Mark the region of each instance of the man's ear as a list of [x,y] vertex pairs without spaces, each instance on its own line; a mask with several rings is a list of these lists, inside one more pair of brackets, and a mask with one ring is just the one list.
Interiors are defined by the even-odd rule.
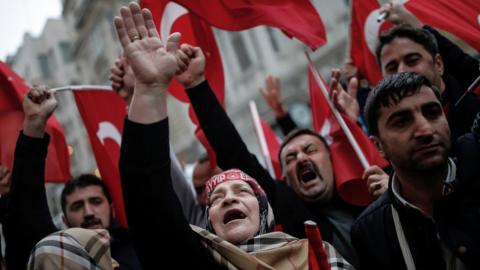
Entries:
[[435,68],[440,75],[443,75],[444,73],[444,63],[442,58],[440,54],[437,54],[434,58],[434,62]]
[[62,220],[63,222],[66,226],[67,227],[69,228],[70,227],[69,224],[68,220],[66,219],[65,214],[62,214]]
[[370,140],[373,141],[373,142],[381,155],[383,158],[387,159],[387,157],[384,151],[383,145],[380,139],[376,136],[372,135],[371,137],[370,135]]

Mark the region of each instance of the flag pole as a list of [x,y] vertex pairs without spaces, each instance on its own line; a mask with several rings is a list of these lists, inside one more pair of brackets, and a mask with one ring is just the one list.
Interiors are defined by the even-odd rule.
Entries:
[[367,169],[370,165],[364,154],[350,130],[346,124],[345,121],[339,112],[330,99],[327,89],[320,77],[319,71],[314,65],[310,57],[309,53],[305,50],[305,54],[308,61],[309,68],[311,69],[314,76],[315,80],[319,86],[328,104],[334,115],[342,130],[345,134],[353,149],[355,153],[359,159],[364,169]]
[[52,88],[51,91],[55,92],[73,90],[93,90],[91,89],[98,90],[113,91],[112,87],[111,86],[101,85],[69,85],[71,86],[67,86]]
[[262,155],[264,158],[267,169],[273,178],[275,178],[275,174],[272,163],[270,153],[268,149],[263,129],[260,122],[260,119],[256,104],[253,100],[250,100],[249,103],[250,110],[254,127],[257,137]]

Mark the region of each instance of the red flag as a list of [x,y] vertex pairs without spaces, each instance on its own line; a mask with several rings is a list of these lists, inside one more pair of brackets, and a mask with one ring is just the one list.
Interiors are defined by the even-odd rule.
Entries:
[[325,29],[320,17],[315,8],[309,0],[259,0],[255,1],[245,0],[173,0],[205,20],[213,26],[226,30],[233,31],[237,31],[249,29],[256,26],[265,25],[275,27],[280,29],[290,37],[295,37],[313,49],[315,49],[326,43],[326,36]]
[[268,123],[259,115],[255,102],[250,101],[250,109],[254,126],[254,127],[259,144],[259,147],[265,160],[266,166],[271,176],[277,179],[281,180],[283,176],[279,160],[278,159],[278,154],[280,149],[281,141],[276,134],[272,129]]
[[73,91],[77,106],[87,131],[98,167],[102,178],[109,190],[114,204],[116,216],[121,225],[127,227],[127,222],[124,207],[118,165],[120,153],[121,137],[123,129],[123,124],[126,113],[126,104],[115,92],[107,90],[101,90],[92,88]]
[[351,3],[350,39],[350,57],[352,62],[358,69],[359,75],[366,78],[371,84],[375,85],[382,77],[381,71],[377,63],[375,56],[375,52],[378,41],[379,33],[387,29],[392,25],[384,21],[378,22],[377,19],[380,14],[379,12],[380,6],[376,0],[352,0]]
[[[173,2],[165,0],[142,0],[140,3],[143,8],[147,8],[151,10],[156,25],[163,40],[166,40],[169,34],[175,32],[179,32],[183,35],[181,42],[200,47],[204,53],[206,60],[206,65],[205,76],[219,101],[224,107],[224,79],[223,66],[220,54],[211,26],[193,14],[189,13],[185,8]],[[195,134],[197,138],[207,150],[212,168],[217,167],[215,153],[200,128],[197,127]],[[179,100],[185,103],[190,103],[182,85],[174,80],[169,86],[169,92]],[[191,105],[189,107],[189,115],[193,123],[198,127],[198,121]]]
[[272,163],[275,174],[276,179],[282,179],[282,175],[283,176],[279,160],[278,158],[281,142],[280,138],[279,138],[270,126],[264,119],[260,117],[260,120],[264,135],[266,140],[270,158]]
[[[28,91],[29,87],[12,69],[4,63],[0,61],[0,125],[1,129],[0,136],[0,164],[4,165],[11,169],[13,165],[13,160],[14,150],[19,133],[23,126],[23,121],[24,117],[22,104],[24,95]],[[70,163],[67,145],[62,128],[54,115],[52,115],[47,122],[46,131],[50,135],[51,139],[48,148],[48,152],[46,162],[45,176],[46,182],[62,183],[67,181],[71,178],[70,171]]]
[[410,11],[422,22],[431,26],[451,33],[462,39],[474,48],[480,51],[480,1],[476,0],[438,0],[434,1],[420,0],[411,0],[405,3],[405,7]]
[[[354,154],[354,150],[331,110],[326,99],[313,76],[313,71],[309,68],[308,72],[309,76],[309,88],[314,130],[322,135],[326,140],[330,147],[330,151],[337,190],[340,196],[347,202],[354,205],[367,205],[374,199],[369,195],[366,182],[362,180],[362,176],[364,169],[358,157]],[[376,148],[361,128],[347,117],[342,115],[342,117],[370,165],[374,164],[383,168],[387,166],[388,162],[383,159]],[[326,83],[322,81],[323,84],[328,88]]]
[[[451,33],[462,39],[478,50],[480,50],[480,1],[474,0],[439,0],[435,1],[417,0],[411,0],[405,3],[405,7],[417,17],[421,22],[431,26]],[[370,81],[370,83],[375,84],[382,78],[381,71],[376,61],[375,54],[379,34],[392,26],[389,23],[376,21],[379,15],[380,6],[376,0],[351,0],[351,6],[350,51],[350,56],[354,65],[358,67],[359,73]]]
[[328,256],[325,250],[323,240],[320,231],[315,222],[309,220],[304,222],[305,228],[306,236],[308,240],[308,244],[309,248],[308,252],[309,264],[309,269],[316,270],[331,270],[330,266],[328,262]]
[[[165,0],[142,0],[140,3],[143,8],[148,8],[152,13],[154,21],[161,36],[162,40],[166,40],[170,33],[179,32],[182,34],[181,43],[186,43],[195,46],[199,46],[205,54],[206,60],[206,66],[205,75],[220,102],[224,105],[224,83],[223,66],[219,50],[212,30],[210,26],[196,16],[190,13],[184,8],[176,3]],[[183,86],[174,80],[169,86],[169,92],[178,99],[183,102],[190,102],[184,90]],[[197,125],[197,121],[192,121]]]

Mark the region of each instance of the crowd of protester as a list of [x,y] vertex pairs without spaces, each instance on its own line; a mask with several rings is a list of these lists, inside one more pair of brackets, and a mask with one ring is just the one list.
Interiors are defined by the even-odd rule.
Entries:
[[[181,33],[173,33],[162,43],[149,10],[133,3],[121,8],[114,22],[124,55],[116,61],[111,70],[112,87],[128,104],[128,113],[124,123],[119,168],[128,228],[123,227],[117,222],[110,192],[101,179],[93,175],[82,175],[69,181],[60,196],[66,230],[56,229],[49,211],[44,183],[45,163],[50,136],[45,131],[47,121],[57,106],[55,94],[45,86],[32,86],[22,102],[25,120],[17,141],[13,168],[0,167],[0,215],[5,237],[5,268],[10,269],[157,269],[172,267],[176,269],[479,269],[480,239],[480,167],[480,98],[473,93],[461,96],[480,74],[479,62],[433,28],[423,24],[401,5],[387,4],[381,10],[395,26],[380,36],[376,56],[384,78],[369,90],[367,100],[359,100],[359,81],[352,66],[333,70],[330,83],[332,102],[344,115],[365,128],[381,154],[390,164],[386,169],[373,165],[364,171],[363,178],[370,194],[377,200],[365,207],[355,206],[341,198],[335,184],[330,147],[325,138],[312,130],[298,128],[282,101],[279,78],[272,75],[267,77],[261,92],[284,134],[279,154],[283,177],[276,180],[250,151],[214,93],[205,77],[206,58],[200,48],[180,43]],[[215,153],[218,167],[212,166],[206,154],[198,159],[191,177],[187,177],[170,146],[169,116],[174,113],[167,108],[167,87],[174,78],[184,86],[199,123]]]

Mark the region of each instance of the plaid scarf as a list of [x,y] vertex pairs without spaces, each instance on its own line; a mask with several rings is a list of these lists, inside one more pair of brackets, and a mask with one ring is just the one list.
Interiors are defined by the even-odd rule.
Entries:
[[[309,247],[307,239],[298,239],[282,232],[275,232],[259,235],[240,245],[236,246],[205,230],[191,224],[192,230],[199,234],[202,242],[216,262],[228,269],[234,270],[239,269],[276,269],[280,270],[293,269],[309,269]],[[328,243],[323,241],[323,246],[327,254],[328,262],[331,270],[355,269]]]
[[93,270],[110,270],[118,267],[118,263],[111,258],[110,249],[110,237],[108,231],[100,229],[98,230],[93,230],[78,228],[71,228],[66,230],[60,231],[52,234],[39,241],[33,249],[30,256],[27,269],[56,269]]

